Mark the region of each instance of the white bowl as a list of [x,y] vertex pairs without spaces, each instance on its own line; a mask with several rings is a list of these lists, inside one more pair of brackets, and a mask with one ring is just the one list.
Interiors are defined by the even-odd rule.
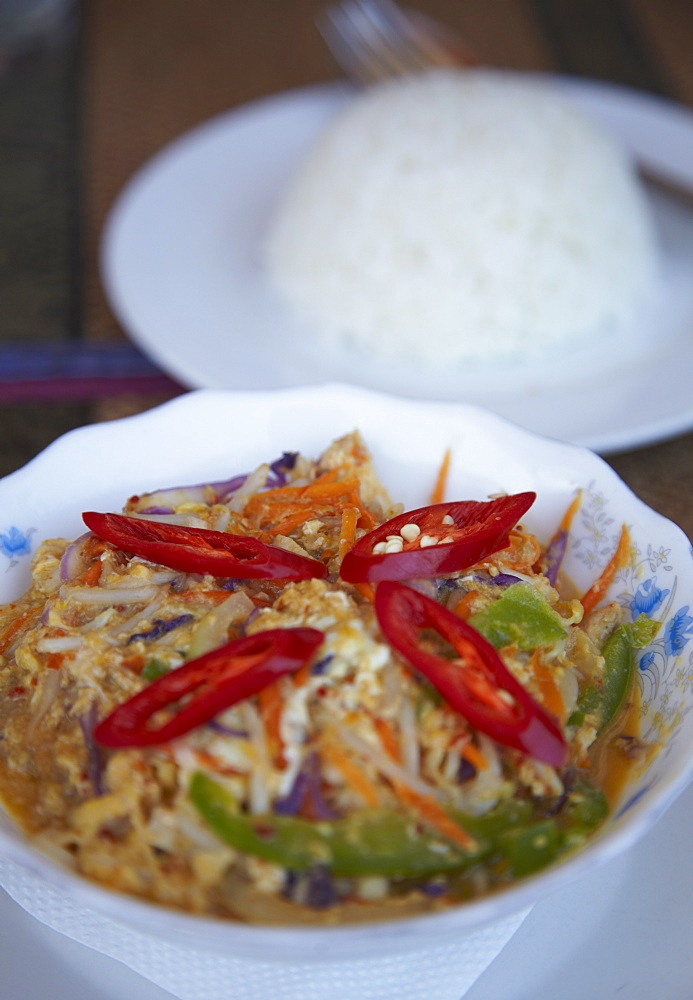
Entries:
[[658,819],[693,776],[693,567],[689,542],[680,529],[645,506],[600,458],[588,451],[535,436],[477,408],[466,405],[407,401],[343,385],[261,392],[194,392],[139,416],[79,429],[62,437],[28,465],[0,482],[0,603],[20,596],[29,580],[30,552],[42,537],[79,535],[83,509],[119,509],[129,494],[181,482],[224,479],[290,449],[316,456],[333,438],[357,428],[363,433],[390,494],[412,508],[425,503],[446,447],[453,449],[448,497],[481,498],[493,492],[535,490],[539,499],[524,520],[544,541],[550,537],[578,487],[585,489],[583,504],[574,524],[566,569],[580,589],[587,589],[612,553],[623,521],[630,527],[637,564],[616,576],[609,597],[647,612],[664,623],[652,645],[638,652],[638,678],[643,700],[642,737],[664,741],[664,747],[646,772],[627,788],[618,809],[586,847],[577,854],[499,894],[434,915],[372,925],[329,928],[263,928],[186,915],[105,890],[78,877],[36,850],[5,816],[0,815],[0,854],[75,909],[101,914],[141,933],[143,941],[161,939],[214,953],[273,961],[351,960],[396,954],[446,941],[462,941],[474,931],[515,914],[629,848]]

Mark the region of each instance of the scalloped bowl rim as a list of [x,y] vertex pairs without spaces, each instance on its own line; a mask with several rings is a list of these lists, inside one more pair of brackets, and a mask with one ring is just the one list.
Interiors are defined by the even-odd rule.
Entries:
[[[116,477],[127,480],[126,467],[143,463],[146,456],[128,457],[126,451],[153,434],[160,445],[174,434],[194,437],[221,418],[246,416],[250,407],[261,425],[250,438],[274,437],[276,449],[308,449],[302,441],[293,440],[287,426],[304,421],[302,437],[328,444],[333,437],[359,427],[378,462],[378,452],[387,453],[389,436],[437,430],[440,441],[455,437],[471,447],[487,482],[499,454],[505,456],[512,480],[543,478],[556,485],[556,503],[561,495],[560,482],[570,468],[578,486],[588,476],[599,481],[622,511],[668,541],[693,604],[693,566],[688,538],[678,527],[646,506],[600,457],[583,448],[540,437],[478,407],[466,404],[413,401],[337,383],[323,386],[262,391],[195,390],[142,414],[67,432],[23,468],[0,481],[0,498],[21,497],[24,507],[55,520],[36,489],[72,461],[120,447]],[[395,953],[459,936],[527,908],[628,849],[649,830],[693,778],[693,736],[691,732],[681,761],[624,816],[615,818],[578,853],[500,893],[429,915],[358,925],[292,928],[257,926],[183,913],[105,889],[74,873],[33,847],[4,815],[0,815],[0,853],[66,895],[74,902],[147,934],[197,948],[271,960],[346,960],[362,955]],[[180,460],[180,473],[214,462],[207,473],[217,479],[226,472],[217,465],[225,450],[207,441],[201,454],[187,454]],[[126,499],[119,481],[105,487],[95,473],[85,496],[115,493],[114,505]],[[60,503],[70,497],[77,512],[82,494],[74,483],[67,489],[64,477],[59,483]],[[155,488],[166,482],[142,481],[142,472],[135,472],[132,489]],[[167,456],[163,462],[174,469],[167,484],[180,480],[176,461]],[[427,483],[443,452],[432,448]],[[270,458],[259,443],[253,447],[257,462]],[[225,448],[238,472],[235,442]],[[407,452],[400,456],[400,475],[406,476]],[[65,506],[56,520],[66,523],[72,518]],[[401,497],[382,474],[395,500]],[[523,487],[513,482],[505,485],[509,491]],[[478,470],[462,475],[478,480]],[[338,428],[347,413],[351,418]]]

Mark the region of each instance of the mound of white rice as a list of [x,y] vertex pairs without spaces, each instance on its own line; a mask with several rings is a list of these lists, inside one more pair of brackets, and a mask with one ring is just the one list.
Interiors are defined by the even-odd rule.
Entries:
[[466,362],[493,362],[529,356],[627,324],[656,274],[656,249],[645,201],[628,160],[612,140],[549,86],[511,72],[439,70],[413,78],[393,80],[360,93],[336,117],[303,163],[274,219],[266,249],[269,278],[299,315],[323,337],[357,345],[387,358],[448,367]]

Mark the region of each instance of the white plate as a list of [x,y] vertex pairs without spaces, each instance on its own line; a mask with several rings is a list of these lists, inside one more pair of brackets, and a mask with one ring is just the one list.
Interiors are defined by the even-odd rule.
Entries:
[[[212,119],[167,146],[134,177],[117,200],[105,228],[102,251],[102,273],[106,292],[122,325],[145,352],[184,385],[201,388],[273,388],[341,380],[414,398],[460,400],[485,406],[531,430],[607,453],[677,434],[693,426],[693,336],[693,212],[658,194],[650,196],[664,252],[662,292],[627,341],[620,339],[609,350],[573,352],[567,361],[536,364],[520,369],[492,369],[473,375],[423,377],[420,370],[377,363],[335,348],[318,356],[306,346],[298,324],[268,287],[262,268],[262,242],[276,201],[311,141],[351,92],[342,85],[329,85],[293,91],[248,105]],[[628,146],[643,163],[693,191],[693,112],[670,102],[603,83],[555,78],[557,84]]]

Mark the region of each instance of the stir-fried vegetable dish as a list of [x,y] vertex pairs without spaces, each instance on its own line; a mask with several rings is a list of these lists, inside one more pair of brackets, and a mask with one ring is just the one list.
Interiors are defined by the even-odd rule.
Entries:
[[658,626],[643,617],[631,623],[605,592],[630,555],[626,527],[614,556],[585,595],[567,590],[560,571],[578,498],[543,546],[521,523],[536,498],[533,493],[447,502],[442,473],[428,506],[407,512],[391,501],[357,432],[336,440],[315,462],[293,452],[229,481],[163,489],[129,498],[122,513],[85,511],[85,533],[74,541],[45,540],[35,553],[30,590],[0,611],[0,792],[5,807],[37,844],[101,885],[188,911],[262,923],[306,923],[380,919],[432,911],[502,889],[581,846],[610,812],[614,786],[608,772],[614,745],[625,733],[633,753],[633,647],[648,644]]

